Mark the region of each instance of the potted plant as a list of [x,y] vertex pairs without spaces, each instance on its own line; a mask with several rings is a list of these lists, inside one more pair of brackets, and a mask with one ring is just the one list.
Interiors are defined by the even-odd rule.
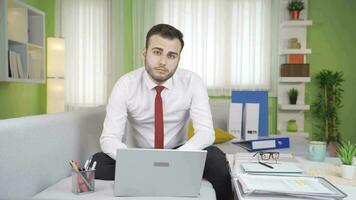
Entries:
[[298,90],[294,88],[293,88],[289,90],[288,89],[288,93],[290,104],[291,104],[295,105],[297,101],[298,95]]
[[329,156],[336,156],[336,147],[340,140],[340,136],[339,127],[340,123],[338,114],[338,110],[342,107],[342,99],[344,90],[342,88],[342,82],[344,82],[343,75],[341,72],[334,72],[330,70],[323,70],[315,76],[316,83],[319,89],[316,99],[312,105],[313,123],[315,124],[313,127],[313,137],[320,141],[324,141],[328,144],[327,149]]
[[289,10],[291,19],[294,20],[298,20],[300,16],[300,10],[301,12],[304,8],[304,2],[301,0],[291,0],[288,5],[287,9]]
[[341,176],[344,178],[349,179],[353,179],[355,172],[355,167],[353,164],[353,159],[356,154],[356,146],[355,144],[351,144],[349,140],[348,143],[340,143],[340,144],[337,149],[337,154],[338,154],[342,164],[341,167]]

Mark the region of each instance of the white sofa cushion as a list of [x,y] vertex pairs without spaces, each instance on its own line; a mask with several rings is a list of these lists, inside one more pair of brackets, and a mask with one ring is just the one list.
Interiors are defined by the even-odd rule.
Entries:
[[97,107],[95,108],[90,108],[80,111],[43,115],[23,117],[5,120],[0,120],[0,199],[19,198],[30,197],[41,191],[49,186],[70,175],[71,171],[68,161],[72,159],[77,159],[81,164],[91,155],[96,152],[100,151],[99,140],[105,115],[105,107]]

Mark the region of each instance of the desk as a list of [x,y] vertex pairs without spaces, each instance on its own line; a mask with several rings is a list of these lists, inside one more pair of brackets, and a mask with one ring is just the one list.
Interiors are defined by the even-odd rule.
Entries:
[[81,194],[77,195],[72,193],[71,190],[72,180],[70,176],[61,180],[57,183],[48,188],[34,196],[32,199],[41,199],[45,200],[52,199],[56,199],[85,200],[91,200],[89,199],[96,200],[98,199],[103,200],[163,200],[193,200],[191,199],[198,200],[215,200],[215,193],[209,181],[203,180],[202,185],[200,191],[200,195],[198,198],[170,197],[114,197],[114,181],[95,180],[95,192],[91,193]]
[[[232,178],[234,194],[234,199],[237,200],[259,200],[266,199],[266,197],[243,197],[240,195],[236,180],[237,180],[236,175],[236,173],[243,173],[240,167],[237,166],[239,166],[239,162],[238,160],[234,160],[234,155],[232,154],[227,155],[227,156],[230,166],[232,170]],[[348,195],[345,199],[346,200],[355,200],[356,198],[356,187],[348,186],[346,185],[336,184],[332,183],[341,190]],[[297,161],[300,165],[305,171],[309,168],[317,165],[321,163],[319,162],[313,162],[306,159],[305,158],[305,157],[298,156],[296,157],[295,157]],[[325,161],[326,163],[339,164],[339,159],[337,158],[327,158]],[[268,198],[272,200],[275,199],[281,200],[282,199],[287,199],[284,197],[282,198]],[[294,198],[289,198],[292,199]]]

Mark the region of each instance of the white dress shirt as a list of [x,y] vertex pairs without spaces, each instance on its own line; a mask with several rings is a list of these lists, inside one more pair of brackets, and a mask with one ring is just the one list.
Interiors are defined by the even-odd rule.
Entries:
[[[161,93],[163,104],[164,136],[164,148],[174,148],[180,145],[183,145],[177,149],[188,150],[199,150],[211,145],[215,138],[207,91],[202,81],[197,75],[192,72],[178,68],[173,76],[162,85],[166,88]],[[111,158],[116,159],[116,150],[119,148],[127,148],[127,145],[122,142],[125,131],[125,126],[128,119],[132,128],[129,134],[131,134],[135,147],[142,148],[154,148],[154,105],[156,93],[155,87],[157,84],[152,81],[144,67],[142,67],[127,74],[120,78],[115,85],[111,94],[107,107],[107,112],[100,141],[101,147],[104,153],[108,154]],[[187,132],[186,127],[189,117],[192,119],[195,132],[194,136],[184,144],[187,137]]]

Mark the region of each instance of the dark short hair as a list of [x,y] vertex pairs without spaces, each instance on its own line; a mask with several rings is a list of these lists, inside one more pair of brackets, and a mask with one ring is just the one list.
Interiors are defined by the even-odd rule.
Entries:
[[146,48],[148,48],[149,42],[150,37],[153,35],[158,35],[164,38],[167,38],[172,40],[176,38],[179,39],[179,40],[181,44],[181,52],[184,46],[183,35],[181,31],[170,25],[166,24],[158,24],[154,26],[148,31],[148,32],[146,36]]

